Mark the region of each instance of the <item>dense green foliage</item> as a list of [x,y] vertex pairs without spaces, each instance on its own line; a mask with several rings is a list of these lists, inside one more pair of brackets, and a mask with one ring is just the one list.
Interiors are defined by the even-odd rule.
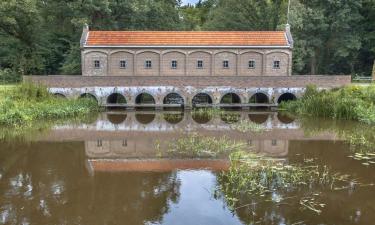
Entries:
[[315,86],[308,86],[304,95],[300,100],[285,102],[280,107],[290,112],[296,113],[302,115],[340,119],[356,120],[370,124],[375,124],[375,85],[370,85],[368,86],[351,86],[327,91],[325,90],[319,91]]
[[77,116],[83,116],[87,114],[98,110],[98,106],[96,102],[90,99],[77,99],[77,100],[55,97],[49,93],[45,87],[41,87],[26,83],[15,86],[0,86],[0,125],[21,125],[26,126],[39,119],[52,119],[69,118]]
[[[286,13],[288,0],[199,0],[197,4],[181,6],[181,0],[93,0],[89,1],[73,0],[47,0],[43,1],[33,0],[2,0],[0,4],[0,81],[16,82],[21,74],[80,74],[80,64],[79,41],[83,25],[88,22],[91,29],[114,30],[275,30],[284,29],[287,19]],[[291,0],[290,22],[295,41],[294,60],[294,73],[301,74],[351,74],[370,75],[375,55],[375,0],[338,0],[334,1],[320,0]]]

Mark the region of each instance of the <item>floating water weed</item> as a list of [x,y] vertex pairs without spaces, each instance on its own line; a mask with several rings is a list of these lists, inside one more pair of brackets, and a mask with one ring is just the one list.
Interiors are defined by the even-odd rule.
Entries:
[[[204,158],[209,157],[228,156],[232,152],[245,150],[247,144],[244,142],[231,140],[225,136],[219,138],[215,137],[203,137],[196,133],[192,133],[184,137],[178,138],[174,140],[167,144],[167,149],[166,153],[168,157],[193,157]],[[166,156],[161,153],[160,147],[160,143],[156,141],[156,146],[158,150],[159,157]]]
[[[305,161],[303,165],[297,164],[288,164],[282,159],[278,159],[270,158],[252,153],[238,151],[231,153],[230,157],[231,165],[229,170],[221,173],[218,178],[218,191],[214,194],[219,196],[218,192],[222,193],[230,206],[235,209],[240,199],[252,199],[252,196],[265,199],[277,203],[284,201],[288,198],[288,193],[294,193],[300,190],[312,190],[324,188],[334,191],[346,189],[353,189],[361,184],[348,175],[335,173],[326,166],[321,166],[314,164],[314,160]],[[300,197],[299,203],[303,209],[308,209],[319,214],[326,205],[318,200],[318,195]]]
[[242,132],[254,132],[259,133],[264,131],[265,130],[264,126],[260,125],[248,120],[240,120],[239,123],[234,124],[230,127],[232,127],[232,129]]

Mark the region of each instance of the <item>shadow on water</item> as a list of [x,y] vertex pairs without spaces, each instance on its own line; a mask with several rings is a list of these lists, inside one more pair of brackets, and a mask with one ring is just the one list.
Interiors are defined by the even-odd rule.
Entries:
[[[371,224],[375,219],[375,204],[374,187],[365,185],[375,182],[372,160],[375,128],[356,123],[317,119],[295,118],[273,112],[254,112],[228,111],[201,115],[177,111],[160,112],[142,111],[129,112],[121,111],[103,113],[82,121],[63,121],[46,125],[42,133],[34,129],[20,134],[31,138],[1,139],[0,148],[0,224],[121,224],[125,221],[130,224],[327,224]],[[332,173],[353,176],[353,182],[347,188],[344,184],[341,190],[331,190],[318,186],[277,189],[265,197],[243,193],[238,196],[216,188],[228,182],[219,178],[230,170],[229,156],[237,149],[250,154],[262,155],[285,165],[306,165],[327,166]],[[311,195],[322,210],[320,214],[301,206],[301,200],[311,201]],[[256,124],[263,128],[260,132],[251,129],[244,131],[235,129],[235,124]],[[9,127],[1,131],[12,132]],[[238,199],[233,206],[233,199]]]

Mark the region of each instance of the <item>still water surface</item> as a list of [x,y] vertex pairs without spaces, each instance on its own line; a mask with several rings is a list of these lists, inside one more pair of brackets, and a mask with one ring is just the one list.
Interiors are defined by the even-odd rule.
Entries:
[[[229,168],[228,155],[217,155],[213,157],[203,157],[192,154],[168,155],[168,146],[180,138],[192,133],[205,137],[220,137],[225,136],[231,139],[246,142],[250,151],[283,160],[287,163],[302,162],[307,159],[312,159],[320,165],[326,165],[332,170],[341,174],[349,174],[365,185],[375,183],[375,165],[363,165],[362,161],[347,157],[353,155],[353,150],[335,130],[347,130],[351,132],[367,129],[356,123],[317,120],[311,121],[304,121],[268,112],[227,112],[233,114],[229,117],[221,115],[207,116],[193,116],[189,113],[170,112],[166,113],[142,112],[110,112],[100,114],[92,121],[84,123],[66,123],[55,125],[48,131],[34,132],[29,137],[3,140],[0,146],[0,224],[104,224],[127,224],[131,225],[146,224],[196,225],[265,224],[375,224],[375,189],[372,185],[356,186],[336,191],[316,188],[312,190],[304,188],[294,191],[289,200],[279,201],[279,193],[273,193],[272,200],[266,200],[258,196],[241,200],[242,207],[231,208],[225,195],[218,195],[216,190],[219,185],[218,175]],[[300,197],[312,193],[318,193],[317,201],[326,204],[320,215],[299,205]],[[233,124],[241,120],[250,120],[264,127],[264,132],[241,132],[233,128]]]

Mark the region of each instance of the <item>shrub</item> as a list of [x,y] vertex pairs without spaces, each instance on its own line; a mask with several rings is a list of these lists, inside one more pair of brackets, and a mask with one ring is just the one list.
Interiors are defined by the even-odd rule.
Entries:
[[280,107],[286,110],[297,114],[338,119],[356,120],[370,124],[375,124],[375,85],[371,85],[369,86],[350,86],[338,89],[318,91],[316,87],[310,86],[307,87],[305,95],[300,99],[296,101],[286,102],[281,104]]
[[0,124],[5,125],[26,125],[34,121],[41,119],[55,119],[80,116],[83,116],[91,112],[99,111],[99,107],[95,101],[88,99],[71,99],[57,98],[48,92],[46,87],[29,83],[23,83],[11,89],[0,92]]

